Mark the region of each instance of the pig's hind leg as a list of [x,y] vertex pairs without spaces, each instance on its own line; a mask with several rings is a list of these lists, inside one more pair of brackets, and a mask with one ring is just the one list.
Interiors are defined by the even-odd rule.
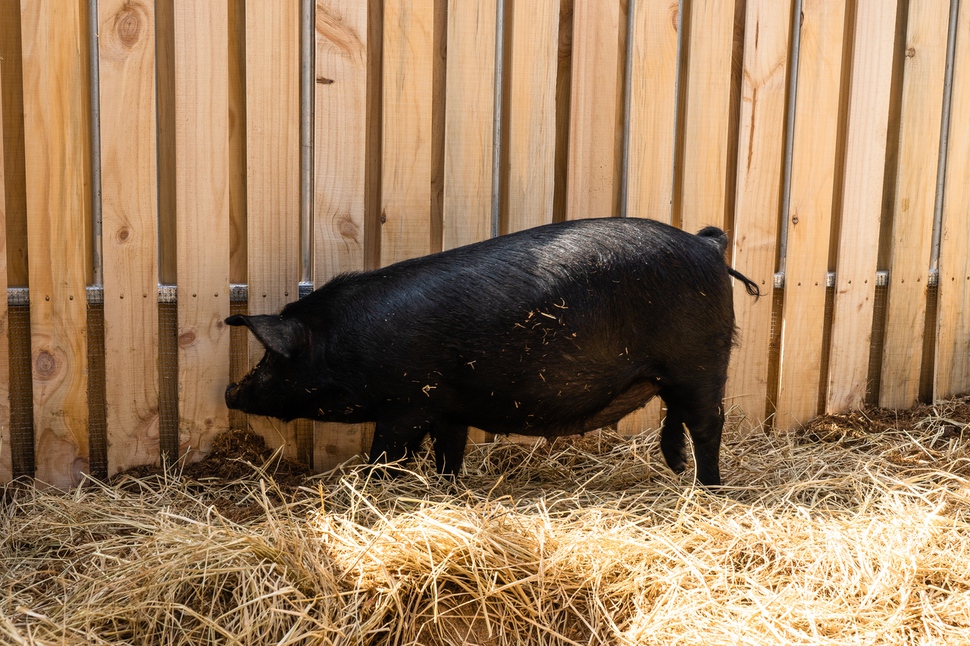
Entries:
[[661,432],[661,449],[668,466],[676,473],[680,473],[687,467],[687,453],[685,430],[689,432],[693,445],[697,479],[706,486],[717,486],[721,484],[719,469],[719,452],[724,419],[721,401],[723,394],[723,381],[719,384],[704,383],[687,386],[668,386],[661,389],[661,396],[668,408]]

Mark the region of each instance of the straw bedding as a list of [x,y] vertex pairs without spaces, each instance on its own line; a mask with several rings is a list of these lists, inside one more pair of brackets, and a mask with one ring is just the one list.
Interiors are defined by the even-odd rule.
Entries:
[[657,455],[655,432],[624,440],[608,432],[533,447],[505,441],[472,449],[460,484],[440,481],[425,458],[412,463],[413,474],[391,481],[375,479],[366,468],[349,465],[323,476],[308,477],[268,452],[248,433],[232,433],[208,463],[171,475],[146,469],[64,494],[8,487],[0,515],[0,643],[9,644],[744,644],[970,644],[970,397],[900,414],[875,410],[818,420],[802,431],[781,434],[730,424],[721,461],[727,487],[715,494],[693,486],[690,475],[672,476]]

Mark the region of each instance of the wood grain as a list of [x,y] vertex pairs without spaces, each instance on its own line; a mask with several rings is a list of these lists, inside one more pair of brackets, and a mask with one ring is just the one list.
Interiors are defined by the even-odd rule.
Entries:
[[223,398],[229,374],[229,332],[223,321],[229,313],[229,282],[228,83],[228,13],[226,3],[176,3],[174,8],[175,54],[175,175],[177,238],[179,431],[180,451],[209,451],[214,435],[228,427],[228,412]]
[[[300,63],[299,59],[300,15],[298,2],[282,3],[272,0],[247,0],[245,16],[246,66],[246,170],[249,314],[277,313],[286,304],[297,299],[300,276]],[[295,460],[298,454],[296,422],[285,423],[271,418],[250,416],[249,425],[265,439],[270,448],[282,447],[285,456]],[[266,351],[261,343],[249,335],[249,366],[254,368]]]
[[560,0],[535,0],[527,2],[516,0],[511,6],[511,46],[506,58],[510,76],[507,86],[508,100],[506,149],[507,179],[504,231],[512,232],[552,222],[556,141],[556,80]]
[[[368,24],[368,4],[357,0],[318,0],[316,7],[315,58],[316,81],[314,95],[315,109],[314,166],[314,281],[317,288],[339,273],[364,269],[365,225],[367,198],[366,182],[368,115],[368,71],[373,62],[370,58]],[[363,452],[370,425],[347,425],[315,422],[314,468],[325,471]]]
[[931,134],[940,130],[947,42],[942,36],[948,31],[948,4],[934,0],[910,0],[903,72],[898,157],[893,205],[892,240],[886,322],[879,396],[879,406],[903,409],[916,403],[919,391],[927,302],[927,281],[930,259],[940,138]]
[[[448,249],[484,240],[492,236],[492,203],[493,167],[496,24],[496,0],[449,0],[447,15],[447,40],[449,57],[446,70],[444,136],[444,185],[442,221],[442,248]],[[485,442],[489,437],[480,429],[471,429],[469,442]]]
[[733,352],[726,392],[726,407],[737,407],[749,426],[757,426],[765,420],[768,394],[769,351],[772,321],[772,284],[777,262],[777,243],[781,221],[781,192],[783,175],[787,88],[789,77],[788,53],[791,31],[791,1],[748,0],[746,7],[744,52],[739,127],[738,168],[732,255],[736,269],[756,282],[762,291],[762,298],[755,300],[748,295],[740,281],[735,281],[734,305],[737,325],[740,331],[740,347]]
[[486,239],[492,235],[492,208],[496,19],[496,0],[450,0],[448,7],[448,53],[445,111],[445,132],[443,236],[443,248],[448,249]]
[[618,215],[621,172],[617,154],[618,130],[622,128],[621,118],[623,81],[621,74],[620,30],[627,27],[620,24],[620,0],[575,0],[573,10],[572,71],[566,191],[566,218],[607,217]]
[[960,81],[970,78],[970,12],[960,11],[957,25],[956,53],[953,70],[954,81],[952,93],[946,171],[946,189],[944,195],[939,272],[938,326],[935,358],[934,399],[940,399],[970,391],[970,317],[966,316],[970,308],[970,130],[965,125],[970,122],[970,83]]
[[25,141],[34,142],[26,148],[26,174],[34,418],[36,477],[40,481],[63,489],[77,484],[88,467],[87,337],[86,285],[90,277],[90,140],[86,21],[79,4],[43,1],[22,4],[24,90],[25,112]]
[[[0,298],[0,482],[9,482],[12,477],[12,448],[10,431],[9,366],[9,331],[7,298]],[[7,287],[6,210],[4,147],[0,145],[0,288],[5,291]],[[3,142],[4,127],[2,94],[0,94],[0,144]],[[0,85],[2,85],[2,68],[0,68]]]
[[[632,48],[627,171],[626,186],[626,216],[651,218],[668,223],[672,223],[672,209],[678,55],[678,39],[679,3],[674,0],[639,0],[632,5],[633,34],[628,47]],[[647,429],[659,428],[663,413],[661,401],[656,397],[643,408],[622,419],[617,426],[620,434],[633,435]]]
[[367,4],[353,0],[319,0],[316,9],[316,58],[314,164],[314,242],[315,276],[324,280],[346,271],[363,269],[365,217],[364,185],[366,160],[368,40],[367,24],[368,16]]
[[639,0],[633,4],[633,24],[631,70],[631,97],[630,101],[626,216],[647,217],[670,223],[672,216],[673,174],[676,108],[679,3],[675,0]]
[[383,66],[383,161],[381,226],[381,266],[431,252],[432,113],[433,36],[434,32],[434,0],[386,0],[384,7]]
[[804,0],[795,117],[788,228],[779,387],[775,426],[786,430],[817,415],[823,344],[826,279],[833,212],[833,191],[837,160],[845,14],[845,2],[828,0]]
[[838,256],[826,403],[826,412],[839,412],[861,408],[865,401],[873,320],[878,247],[885,172],[897,6],[896,0],[883,0],[877,3],[860,3],[857,7],[847,119],[845,163]]
[[159,459],[157,255],[157,211],[155,49],[154,5],[148,1],[102,0],[98,3],[101,128],[102,227],[105,339],[105,396],[107,407],[109,476],[136,465],[157,463]]
[[735,4],[724,0],[696,0],[690,4],[690,42],[687,61],[686,102],[683,127],[684,136],[682,203],[680,218],[682,228],[694,233],[706,225],[725,226],[729,144],[729,123]]

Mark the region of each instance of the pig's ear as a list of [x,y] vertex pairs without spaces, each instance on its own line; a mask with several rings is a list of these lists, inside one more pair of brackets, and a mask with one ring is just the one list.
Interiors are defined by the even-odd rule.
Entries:
[[306,327],[298,320],[290,318],[283,318],[277,315],[256,315],[252,316],[234,315],[224,320],[226,324],[232,326],[245,325],[267,349],[290,359],[306,349],[308,344],[308,336]]

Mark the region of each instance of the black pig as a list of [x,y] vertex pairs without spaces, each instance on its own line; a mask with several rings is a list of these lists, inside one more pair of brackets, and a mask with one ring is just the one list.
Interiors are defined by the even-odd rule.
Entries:
[[677,473],[686,468],[685,428],[693,440],[697,477],[705,485],[720,485],[718,458],[724,416],[721,404],[735,328],[730,275],[742,280],[750,294],[758,296],[757,285],[725,265],[726,235],[713,226],[694,235],[650,219],[586,219],[548,225],[365,272],[339,275],[304,299],[288,304],[279,315],[231,316],[226,324],[247,326],[267,349],[262,361],[244,378],[226,389],[228,407],[287,420],[300,417],[333,422],[377,422],[370,458],[371,463],[402,459],[414,453],[427,433],[433,437],[437,471],[455,475],[461,467],[469,425],[494,433],[552,437],[586,432],[614,423],[658,394],[668,406],[660,441],[666,463]]

